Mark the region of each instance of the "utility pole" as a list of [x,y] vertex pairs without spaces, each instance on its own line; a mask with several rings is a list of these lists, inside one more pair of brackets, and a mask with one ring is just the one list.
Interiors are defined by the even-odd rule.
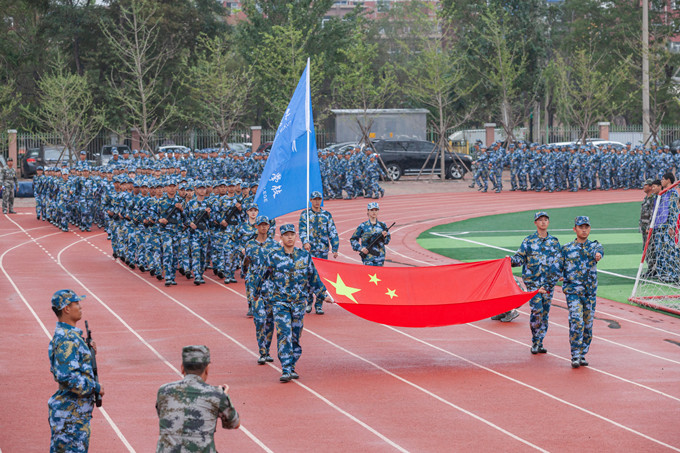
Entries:
[[649,30],[648,26],[649,18],[649,0],[643,0],[642,3],[642,85],[642,110],[643,141],[646,145],[649,140],[650,134],[650,111],[649,88]]

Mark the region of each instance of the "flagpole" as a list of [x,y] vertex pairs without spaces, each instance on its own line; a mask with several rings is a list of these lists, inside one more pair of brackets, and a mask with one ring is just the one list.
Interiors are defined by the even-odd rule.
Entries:
[[311,243],[309,235],[309,209],[310,187],[310,119],[311,92],[310,83],[310,60],[308,57],[307,61],[306,72],[305,109],[305,120],[307,140],[306,139],[307,145],[306,153],[307,151],[306,172],[306,198],[305,202],[307,219],[306,224],[306,234],[307,240]]

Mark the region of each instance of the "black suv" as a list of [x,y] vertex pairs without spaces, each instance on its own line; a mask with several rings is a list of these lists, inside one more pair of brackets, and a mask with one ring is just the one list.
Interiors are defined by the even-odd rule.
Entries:
[[[434,163],[434,174],[439,174],[441,166],[441,158],[439,148],[434,152],[436,144],[422,140],[374,140],[373,145],[385,164],[388,177],[397,181],[403,174],[417,174],[430,156],[429,162],[423,170],[423,174],[431,174]],[[471,170],[472,162],[470,156],[463,154],[446,152],[445,157],[445,174],[447,179],[462,179],[465,173]]]

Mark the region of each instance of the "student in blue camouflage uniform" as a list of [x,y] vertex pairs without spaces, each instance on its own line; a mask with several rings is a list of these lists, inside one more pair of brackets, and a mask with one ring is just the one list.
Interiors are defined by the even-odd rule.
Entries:
[[[385,259],[385,246],[391,241],[391,235],[385,223],[378,220],[378,216],[379,206],[377,202],[370,202],[367,206],[367,210],[368,220],[359,225],[350,239],[352,250],[366,254],[362,259],[363,265],[378,266],[383,266]],[[384,239],[377,245],[378,255],[370,254],[366,247],[369,245],[374,234],[382,234]]]
[[179,262],[179,255],[180,239],[179,232],[185,220],[184,216],[185,200],[178,196],[176,190],[177,186],[175,181],[170,180],[166,186],[165,195],[158,200],[155,210],[158,220],[161,245],[162,265],[165,272],[165,286],[175,285],[176,272]]
[[192,271],[194,278],[194,284],[198,286],[205,283],[203,276],[207,263],[209,242],[208,227],[211,209],[208,201],[206,197],[206,183],[202,181],[198,181],[195,185],[196,191],[195,197],[187,203],[186,212],[186,223],[191,230],[190,233]]
[[[54,334],[48,349],[50,361],[50,368],[55,380],[59,385],[59,389],[48,401],[48,417],[51,430],[50,452],[87,452],[89,447],[90,423],[94,406],[94,393],[104,394],[103,388],[95,379],[92,366],[92,352],[82,336],[83,332],[76,325],[83,315],[80,303],[86,296],[78,296],[73,290],[60,290],[55,292],[51,300],[51,306],[58,319]],[[95,351],[97,346],[93,344]]]
[[[239,262],[237,266],[241,268],[241,273],[243,279],[245,276],[242,265],[245,255],[245,251],[247,244],[258,236],[258,228],[257,220],[259,209],[256,203],[253,203],[245,205],[246,219],[240,223],[233,234],[230,239],[233,255]],[[252,298],[247,298],[248,306],[247,317],[254,317],[253,313],[254,307]]]
[[545,211],[540,211],[534,214],[534,221],[537,231],[524,239],[519,249],[511,258],[512,267],[522,266],[522,278],[528,291],[540,290],[538,294],[531,299],[530,304],[531,308],[530,325],[532,336],[531,354],[548,352],[543,345],[543,341],[547,332],[549,323],[549,313],[555,285],[561,276],[560,267],[560,259],[561,247],[558,239],[548,233],[549,217]]
[[309,292],[313,291],[317,298],[323,300],[326,296],[326,288],[321,281],[312,261],[311,255],[306,251],[294,246],[296,237],[295,228],[293,224],[285,224],[280,227],[282,246],[276,248],[269,253],[260,273],[256,275],[253,284],[256,289],[255,297],[265,296],[272,305],[277,334],[278,356],[282,366],[281,382],[288,382],[299,377],[295,370],[295,366],[301,355],[300,339],[303,327],[303,319]]
[[272,305],[265,293],[256,298],[256,289],[254,285],[257,276],[261,273],[267,257],[270,252],[280,245],[269,236],[270,223],[266,216],[258,216],[255,222],[257,227],[257,237],[249,241],[246,245],[244,255],[244,267],[246,290],[249,306],[253,307],[253,314],[256,331],[256,338],[260,356],[257,362],[260,366],[273,361],[269,353],[273,335],[274,322]]
[[588,239],[591,229],[589,217],[579,215],[575,220],[575,225],[573,229],[577,236],[575,240],[563,246],[561,255],[563,276],[563,291],[566,297],[569,313],[569,321],[571,356],[571,368],[588,365],[586,358],[592,339],[592,330],[596,304],[597,280],[597,263],[604,255],[603,246],[596,241],[592,241]]
[[206,383],[209,372],[210,352],[207,346],[199,345],[192,345],[183,347],[181,371],[185,378],[181,380],[162,385],[157,392],[156,408],[159,419],[159,436],[156,452],[216,452],[214,433],[216,429],[217,419],[221,420],[223,429],[237,429],[240,425],[240,418],[228,395],[228,385],[213,386]]
[[[328,259],[329,251],[333,252],[333,257],[337,259],[339,246],[339,237],[331,213],[321,208],[322,198],[322,194],[318,191],[313,191],[310,197],[311,209],[301,211],[298,227],[300,239],[304,249],[311,253],[312,257],[319,258]],[[323,315],[322,301],[318,301],[314,304],[313,295],[310,294],[310,298],[307,304],[306,312],[310,313],[314,305],[316,314]]]

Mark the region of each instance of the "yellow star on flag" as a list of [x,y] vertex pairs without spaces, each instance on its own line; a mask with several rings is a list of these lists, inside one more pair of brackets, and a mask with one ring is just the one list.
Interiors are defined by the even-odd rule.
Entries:
[[388,291],[385,294],[389,296],[391,300],[392,299],[395,297],[399,297],[398,296],[396,293],[396,289],[394,290],[390,290],[388,287]]
[[377,277],[377,273],[373,275],[370,275],[369,273],[370,282],[375,283],[376,287],[378,285],[378,281],[379,282],[382,280]]
[[347,297],[355,303],[359,304],[358,303],[352,294],[362,290],[358,288],[353,288],[346,285],[338,273],[336,283],[326,278],[324,280],[328,281],[334,288],[337,295]]

